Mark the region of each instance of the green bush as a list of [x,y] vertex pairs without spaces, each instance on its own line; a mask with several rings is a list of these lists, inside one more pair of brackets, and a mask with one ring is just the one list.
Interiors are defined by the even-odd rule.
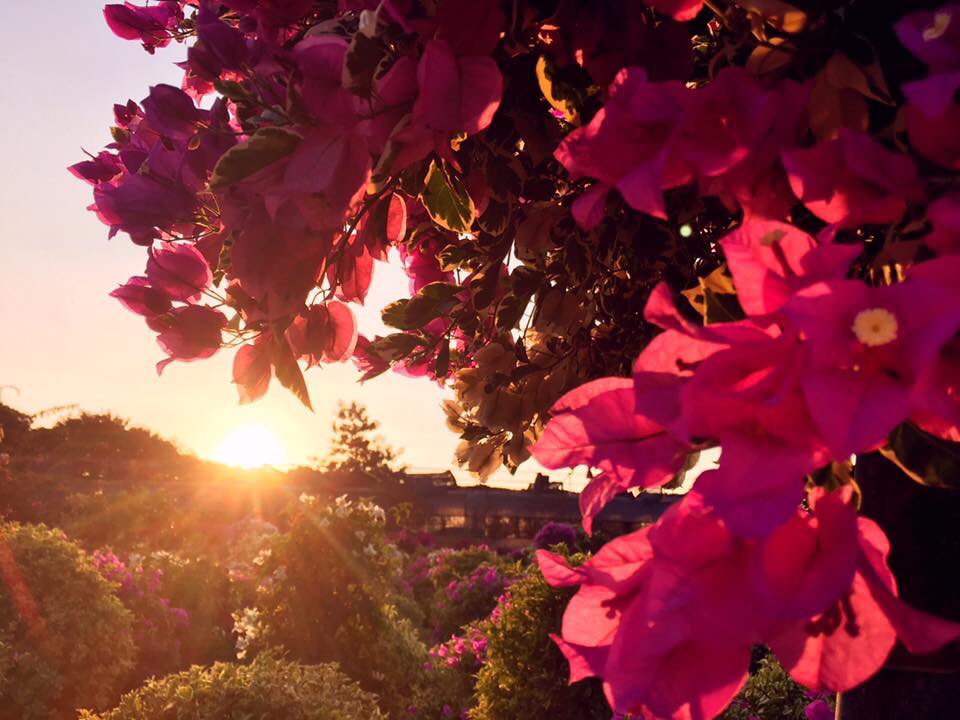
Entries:
[[422,556],[412,558],[405,569],[405,580],[410,592],[420,605],[432,642],[444,641],[470,623],[485,618],[495,606],[497,599],[511,579],[520,571],[516,563],[502,557],[485,545],[456,550],[443,548]]
[[0,710],[2,720],[24,720],[75,717],[77,707],[106,707],[116,699],[115,695],[133,666],[136,652],[132,637],[132,617],[114,594],[115,587],[102,577],[83,550],[60,532],[46,527],[8,523],[0,526]]
[[385,720],[377,706],[375,696],[365,692],[334,665],[303,666],[289,662],[270,654],[262,654],[250,664],[217,663],[207,668],[195,666],[186,671],[150,681],[141,688],[123,696],[116,708],[103,714],[81,713],[82,720]]
[[568,663],[549,637],[549,633],[559,633],[564,610],[575,588],[550,588],[535,565],[527,569],[525,576],[511,586],[508,596],[478,628],[487,639],[486,660],[476,676],[475,705],[469,712],[470,720],[609,720],[611,713],[598,680],[590,679],[570,685]]
[[239,656],[243,658],[273,647],[283,647],[295,660],[306,663],[338,662],[346,673],[381,698],[381,707],[400,718],[414,693],[428,655],[410,619],[401,615],[392,600],[399,586],[401,561],[399,550],[385,541],[383,510],[365,502],[352,502],[342,497],[329,506],[305,496],[287,534],[276,536],[254,561],[257,583],[256,596],[250,606],[235,614]]
[[720,717],[721,720],[806,720],[805,708],[812,700],[807,690],[793,680],[779,664],[773,654],[766,654],[759,662],[744,688]]
[[180,653],[184,666],[212,664],[217,661],[231,660],[235,657],[232,610],[247,603],[252,595],[245,585],[231,582],[228,569],[215,560],[203,557],[191,557],[165,552],[155,552],[143,559],[143,567],[162,572],[164,593],[172,605],[186,610],[189,618],[189,630],[181,641]]

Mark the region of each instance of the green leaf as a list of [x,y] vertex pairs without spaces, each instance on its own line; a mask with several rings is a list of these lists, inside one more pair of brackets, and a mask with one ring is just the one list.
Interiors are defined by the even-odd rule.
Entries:
[[217,162],[210,181],[210,189],[219,190],[245,179],[292,153],[298,146],[302,139],[299,135],[289,130],[277,127],[259,129],[245,141],[228,150]]
[[580,124],[580,114],[578,108],[578,93],[574,87],[560,81],[557,77],[557,72],[553,63],[542,55],[537,62],[535,70],[539,86],[548,103],[555,109],[563,113],[566,121],[573,124]]
[[406,357],[418,347],[422,345],[421,339],[415,335],[404,333],[394,333],[383,337],[379,338],[371,343],[370,350],[376,355],[382,359],[392,362]]
[[291,391],[308,409],[313,410],[308,390],[306,386],[302,371],[285,337],[277,334],[273,335],[272,354],[275,376],[282,386]]
[[449,176],[440,164],[432,160],[419,198],[435,223],[446,229],[458,233],[469,233],[476,216],[475,205],[460,180]]
[[911,423],[904,423],[897,427],[889,436],[888,445],[880,450],[881,454],[896,465],[913,480],[926,486],[945,488],[960,488],[960,444],[941,439],[924,432]]
[[510,215],[510,204],[498,201],[491,198],[485,211],[478,220],[481,229],[490,235],[495,236],[499,236],[503,234],[509,225]]
[[698,278],[699,286],[682,292],[696,311],[703,316],[705,325],[723,322],[729,322],[743,319],[745,315],[738,301],[732,279],[727,270],[726,265],[722,265],[707,276]]
[[449,272],[461,268],[467,261],[475,259],[478,253],[476,248],[470,243],[455,244],[445,246],[437,255],[437,258],[440,263],[440,269],[444,272]]
[[375,39],[358,32],[354,34],[345,55],[342,70],[342,83],[344,88],[350,92],[365,98],[369,98],[371,94],[375,75],[379,64],[386,54],[386,50],[382,44]]
[[505,296],[499,305],[496,318],[496,324],[498,329],[503,330],[509,330],[515,328],[517,324],[521,319],[530,302],[531,296],[527,295],[518,296],[511,293]]
[[382,311],[382,320],[386,325],[404,330],[412,330],[420,328],[446,313],[456,305],[458,301],[455,296],[463,289],[455,285],[439,282],[429,284],[420,290],[418,294],[411,298],[399,300],[386,306]]
[[444,338],[442,341],[435,363],[435,373],[437,378],[442,378],[446,377],[449,371],[450,359],[450,345],[448,339]]

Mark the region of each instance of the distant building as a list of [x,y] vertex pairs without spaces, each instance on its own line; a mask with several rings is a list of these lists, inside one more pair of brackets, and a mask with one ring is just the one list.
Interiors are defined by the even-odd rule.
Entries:
[[[363,487],[358,483],[343,486],[343,490],[352,494],[371,497],[384,506],[406,503],[410,505],[413,519],[424,529],[452,540],[482,541],[509,545],[531,540],[541,527],[551,521],[578,525],[581,520],[578,494],[564,491],[560,483],[550,481],[548,476],[540,474],[525,492],[484,486],[458,486],[452,472],[442,473],[405,474],[399,483],[389,486],[380,485]],[[595,519],[594,528],[616,536],[637,529],[653,522],[681,496],[643,493],[635,497],[627,493],[614,498]]]

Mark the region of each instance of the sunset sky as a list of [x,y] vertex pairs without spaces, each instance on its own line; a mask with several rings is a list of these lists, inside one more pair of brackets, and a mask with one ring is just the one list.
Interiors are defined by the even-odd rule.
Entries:
[[[445,428],[440,403],[445,391],[426,380],[415,380],[387,374],[361,387],[352,364],[322,367],[306,374],[316,412],[312,415],[284,390],[274,385],[264,400],[240,407],[230,376],[232,353],[222,352],[211,360],[172,364],[159,379],[153,365],[164,356],[141,318],[126,311],[107,294],[130,276],[143,272],[146,255],[122,234],[108,242],[107,230],[86,207],[93,201],[90,187],[69,175],[65,167],[83,158],[82,148],[94,153],[108,142],[113,103],[143,99],[151,83],[179,84],[180,72],[172,63],[185,57],[185,47],[176,44],[150,57],[137,43],[123,41],[111,35],[101,16],[102,0],[57,0],[6,4],[0,35],[0,73],[4,95],[0,124],[4,165],[0,178],[0,384],[19,388],[3,390],[2,401],[28,413],[71,403],[90,411],[108,411],[150,428],[202,456],[211,456],[234,428],[260,424],[277,435],[291,463],[324,453],[337,399],[362,401],[382,424],[387,441],[404,449],[403,459],[413,467],[448,467],[457,438]],[[359,309],[361,331],[371,335],[380,329],[379,308],[405,291],[405,277],[396,269],[380,263],[367,307]],[[523,468],[515,484],[527,485],[536,470]]]

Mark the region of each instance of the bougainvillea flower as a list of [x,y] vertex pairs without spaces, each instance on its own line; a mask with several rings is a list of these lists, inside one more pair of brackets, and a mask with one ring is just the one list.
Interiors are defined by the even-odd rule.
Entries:
[[501,102],[503,86],[503,79],[497,64],[492,58],[483,56],[458,56],[447,42],[440,40],[429,40],[426,45],[417,68],[419,92],[414,108],[414,117],[431,129],[449,133],[455,132],[478,133],[489,125]]
[[255,401],[264,395],[268,389],[272,373],[271,349],[269,336],[264,335],[253,343],[244,345],[239,349],[234,357],[232,369],[232,381],[237,387],[240,403],[245,404]]
[[913,393],[919,375],[935,358],[943,346],[957,330],[958,316],[956,300],[949,291],[921,278],[892,286],[872,288],[858,281],[838,280],[818,283],[798,292],[784,308],[784,312],[803,332],[809,345],[809,367],[804,370],[801,382],[813,418],[835,458],[845,458],[853,453],[871,450],[881,443],[890,430],[909,416]]
[[371,152],[382,153],[387,141],[400,121],[411,112],[418,94],[417,75],[417,62],[412,58],[405,56],[398,59],[385,73],[374,80],[374,93],[371,102],[371,118],[369,122],[369,141]]
[[829,493],[819,488],[809,494],[809,511],[795,506],[790,518],[783,522],[760,543],[753,581],[758,593],[759,604],[770,616],[769,620],[774,623],[817,615],[850,589],[857,563],[859,534],[851,485]]
[[[713,175],[702,175],[697,179],[702,194],[716,195],[731,209],[742,208],[745,222],[755,218],[778,220],[784,219],[796,201],[781,161],[782,152],[797,146],[808,131],[807,111],[811,86],[786,81],[770,89],[760,90],[755,80],[749,78],[737,80],[738,71],[729,77],[739,85],[739,92],[754,98],[758,116],[742,126],[750,130],[749,135],[742,135],[749,150],[742,159],[726,171]],[[712,83],[696,91],[695,96],[712,88]]]
[[960,4],[948,2],[935,10],[924,10],[906,15],[896,23],[894,28],[901,43],[914,55],[923,61],[932,72],[956,69],[960,68]]
[[[390,247],[399,246],[407,231],[407,207],[402,195],[391,193],[377,202],[361,219],[358,225],[354,247],[363,247],[375,260],[386,261]],[[422,232],[418,237],[418,241],[423,236]]]
[[890,546],[882,530],[872,520],[857,518],[858,536],[855,573],[850,588],[812,620],[792,624],[788,629],[769,639],[769,644],[786,670],[800,683],[815,691],[845,691],[864,682],[882,667],[898,639],[914,654],[928,654],[960,637],[960,625],[916,610],[899,599],[895,579],[887,564]]
[[300,90],[304,105],[316,122],[347,130],[356,124],[356,97],[342,86],[343,65],[348,46],[344,39],[333,35],[310,36],[297,43],[293,54],[300,72],[303,77]]
[[960,120],[960,106],[955,98],[960,85],[960,70],[950,73],[942,73],[904,86],[904,91],[909,101],[905,109],[907,133],[911,146],[925,158],[944,167],[955,169],[960,168],[960,141],[955,130]]
[[447,42],[457,56],[487,56],[491,54],[499,41],[506,20],[499,3],[494,0],[448,0],[439,6],[437,13],[437,25],[436,38]]
[[168,226],[173,223],[189,222],[192,218],[197,199],[182,186],[139,174],[126,174],[117,184],[101,183],[94,188],[94,204],[92,208],[103,222],[111,227],[112,233],[121,230],[128,233],[137,244],[147,244],[159,235],[154,228]]
[[727,171],[745,159],[758,146],[776,123],[782,121],[778,94],[765,91],[754,78],[743,69],[731,66],[721,70],[713,81],[692,93],[678,141],[679,150],[700,176],[715,176]]
[[837,138],[820,143],[809,149],[788,150],[782,154],[792,190],[809,210],[826,222],[848,228],[866,224],[889,224],[900,219],[908,203],[922,199],[916,168],[907,155],[888,150],[870,136],[844,129]]
[[184,301],[197,298],[212,282],[212,273],[205,257],[195,246],[184,243],[162,242],[150,250],[146,273],[151,285],[172,299]]
[[795,226],[775,221],[751,221],[724,237],[720,242],[737,290],[737,300],[748,315],[760,316],[778,311],[795,291],[814,282],[843,277],[852,261],[861,251],[860,244],[838,245],[827,243],[821,244]]
[[322,269],[324,259],[330,250],[332,239],[328,233],[312,231],[296,209],[286,203],[273,218],[261,207],[255,207],[230,223],[238,229],[231,251],[232,273],[234,278],[239,280],[245,292],[256,300],[269,317],[280,317],[298,312],[304,305],[308,294]]
[[703,7],[703,0],[644,0],[645,4],[664,14],[669,16],[679,21],[688,21],[694,19]]
[[171,299],[167,294],[151,286],[147,277],[137,276],[130,278],[127,283],[111,292],[110,296],[117,299],[130,311],[145,317],[151,317],[168,312],[171,308]]
[[752,626],[758,614],[749,601],[747,544],[735,541],[694,492],[666,512],[655,525],[614,540],[580,568],[571,568],[559,557],[541,551],[537,557],[548,583],[563,586],[581,584],[564,615],[561,638],[555,642],[571,663],[571,681],[594,675],[602,677],[605,693],[615,711],[648,717],[684,720],[713,717],[727,705],[746,680],[752,641],[758,637]]
[[552,418],[531,452],[540,463],[550,469],[585,465],[598,468],[602,473],[590,481],[580,494],[579,499],[584,529],[591,533],[593,517],[615,496],[633,487],[653,487],[670,481],[682,466],[688,447],[671,437],[660,425],[634,412],[635,394],[632,379],[610,377],[589,382],[567,393],[551,409]]
[[212,2],[201,2],[197,18],[197,31],[198,43],[188,50],[192,68],[194,66],[193,53],[199,48],[205,58],[212,60],[204,69],[208,71],[207,79],[214,79],[224,70],[238,70],[248,58],[249,52],[242,32],[220,20]]
[[111,180],[122,172],[123,168],[119,161],[118,156],[105,150],[89,160],[79,162],[68,167],[68,171],[76,177],[85,181],[94,186]]
[[358,252],[346,251],[336,265],[331,265],[328,271],[328,277],[332,278],[338,282],[337,298],[344,301],[363,303],[372,282],[375,264],[373,257],[363,244],[357,243]]
[[960,194],[952,193],[938,198],[929,204],[927,215],[932,227],[931,231],[924,239],[925,244],[936,253],[943,255],[960,254]]
[[211,307],[199,305],[188,305],[175,308],[168,314],[155,319],[153,326],[159,330],[157,342],[169,358],[158,363],[157,368],[158,375],[173,360],[190,361],[211,357],[219,350],[222,340],[222,332],[228,323],[224,313]]
[[[692,178],[690,171],[679,159],[675,151],[674,142],[689,99],[689,92],[681,82],[649,83],[644,68],[633,67],[622,70],[610,86],[606,103],[588,124],[567,135],[555,152],[556,159],[566,168],[572,179],[593,178],[601,183],[582,202],[588,204],[592,210],[574,207],[574,213],[581,225],[587,228],[602,217],[602,200],[607,189],[615,187],[620,191],[629,206],[665,219],[662,190],[684,184]],[[601,213],[595,211],[597,202],[601,202]]]
[[636,412],[667,428],[675,437],[689,440],[691,436],[680,402],[681,385],[694,375],[694,370],[708,357],[737,343],[761,341],[770,338],[769,330],[749,320],[713,325],[707,327],[695,325],[681,315],[674,304],[669,285],[660,282],[652,291],[644,311],[645,320],[665,330],[650,341],[637,358],[633,368],[634,385],[636,393]]
[[150,88],[149,95],[141,103],[147,121],[153,130],[170,139],[179,140],[187,139],[196,133],[198,121],[201,115],[192,98],[182,90],[170,85],[160,84]]
[[[955,442],[960,442],[960,339],[952,337],[942,347],[936,357],[921,370],[919,378],[914,388],[912,421],[928,433]],[[907,271],[907,279],[935,285],[948,293],[947,298],[940,301],[942,305],[948,306],[956,305],[960,300],[951,298],[950,293],[955,293],[956,280],[960,273],[960,255],[951,255],[917,264]]]
[[171,39],[171,32],[182,17],[181,3],[174,0],[164,0],[157,4],[146,8],[129,3],[106,5],[103,10],[105,19],[112,32],[119,37],[128,40],[140,40],[147,51],[153,53],[156,48],[166,47]]
[[443,271],[438,257],[439,253],[450,241],[437,231],[428,231],[417,236],[417,242],[413,244],[401,244],[398,248],[400,258],[405,272],[409,279],[408,285],[411,296],[416,294],[424,287],[433,282],[453,282],[455,278],[453,271]]
[[353,133],[344,134],[334,127],[316,127],[306,132],[303,140],[289,158],[284,177],[284,186],[291,191],[305,193],[323,193],[333,204],[345,207],[349,201],[365,184],[371,170],[371,161],[365,140],[360,135]]
[[331,301],[325,304],[314,304],[302,311],[286,331],[286,337],[295,356],[306,359],[309,365],[314,365],[324,362],[344,362],[352,356],[358,340],[356,318],[348,305],[337,301]]

